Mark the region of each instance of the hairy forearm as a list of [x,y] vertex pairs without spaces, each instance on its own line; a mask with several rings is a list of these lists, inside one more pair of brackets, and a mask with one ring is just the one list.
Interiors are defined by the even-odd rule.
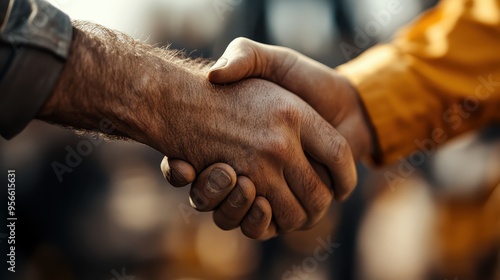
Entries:
[[99,131],[100,122],[104,119],[112,122],[114,128],[111,134],[130,138],[149,145],[151,141],[150,136],[155,133],[152,123],[165,120],[155,120],[154,107],[164,103],[164,113],[168,115],[169,100],[177,94],[196,86],[196,81],[202,80],[205,64],[184,58],[176,51],[157,48],[136,41],[126,35],[105,28],[101,26],[84,22],[74,22],[74,32],[70,56],[53,93],[37,117],[42,120],[74,128]]

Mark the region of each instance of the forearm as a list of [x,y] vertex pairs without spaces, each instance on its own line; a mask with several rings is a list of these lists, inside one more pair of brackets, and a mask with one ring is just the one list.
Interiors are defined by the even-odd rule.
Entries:
[[36,118],[50,122],[79,129],[98,130],[103,118],[111,121],[114,128],[111,134],[133,139],[143,143],[151,143],[150,135],[156,135],[154,124],[160,121],[167,122],[168,120],[156,118],[153,107],[161,103],[165,105],[163,117],[168,116],[169,103],[175,96],[193,87],[194,77],[201,76],[202,64],[195,64],[180,57],[177,52],[156,48],[140,43],[125,35],[94,24],[82,22],[75,22],[71,53],[53,93]]

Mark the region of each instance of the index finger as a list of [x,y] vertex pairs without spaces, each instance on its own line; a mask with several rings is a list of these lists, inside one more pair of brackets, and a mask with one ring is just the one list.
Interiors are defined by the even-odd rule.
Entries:
[[307,115],[303,120],[301,131],[301,138],[306,152],[317,161],[327,166],[332,176],[333,184],[334,196],[336,200],[345,200],[355,187],[357,182],[357,177],[354,159],[349,145],[344,137],[326,121],[320,117],[312,108],[311,110],[305,110]]

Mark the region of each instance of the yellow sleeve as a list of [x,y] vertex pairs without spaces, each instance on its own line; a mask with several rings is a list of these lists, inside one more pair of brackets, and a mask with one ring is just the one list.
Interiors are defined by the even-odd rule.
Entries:
[[467,131],[479,128],[493,122],[500,121],[500,0],[443,0],[433,9],[424,14],[412,24],[399,32],[395,39],[390,43],[373,47],[355,59],[339,67],[338,71],[347,76],[359,92],[377,134],[380,156],[376,161],[383,164],[392,162],[415,151],[428,152],[447,140]]

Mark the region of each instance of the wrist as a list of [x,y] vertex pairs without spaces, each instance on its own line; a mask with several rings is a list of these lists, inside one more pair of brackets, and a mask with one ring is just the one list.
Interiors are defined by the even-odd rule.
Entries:
[[362,146],[361,151],[358,157],[359,160],[368,159],[372,159],[376,161],[379,157],[378,142],[376,131],[366,109],[362,99],[355,90],[358,99],[359,107],[359,111],[358,115],[360,131],[360,138],[362,142]]
[[357,90],[349,81],[346,77],[340,76],[339,82],[343,85],[340,87],[347,91],[351,106],[346,106],[346,111],[338,128],[339,132],[342,133],[349,143],[355,159],[360,160],[365,159],[369,157],[376,158],[377,137],[369,116],[366,110],[362,100]]

